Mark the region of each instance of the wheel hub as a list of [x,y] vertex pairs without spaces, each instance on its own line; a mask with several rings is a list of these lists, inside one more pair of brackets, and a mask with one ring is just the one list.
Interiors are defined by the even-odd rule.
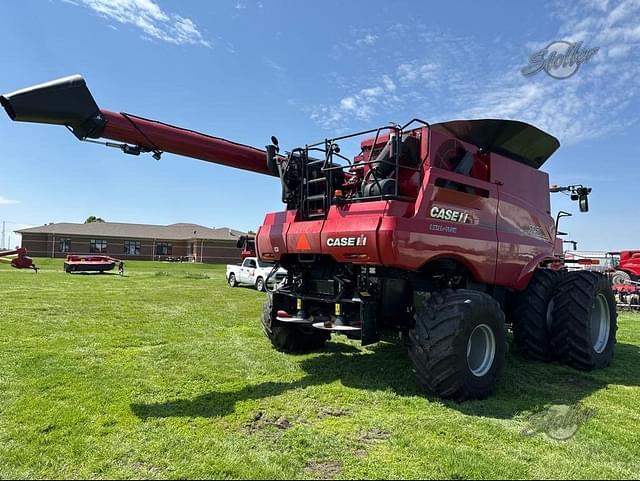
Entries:
[[485,324],[480,324],[474,328],[468,340],[467,353],[467,364],[473,375],[477,377],[481,377],[487,374],[493,365],[496,351],[496,345],[495,336],[491,328]]
[[606,297],[601,292],[595,299],[592,308],[591,319],[590,321],[592,345],[595,352],[599,354],[604,351],[608,343],[610,335],[610,312],[608,303]]

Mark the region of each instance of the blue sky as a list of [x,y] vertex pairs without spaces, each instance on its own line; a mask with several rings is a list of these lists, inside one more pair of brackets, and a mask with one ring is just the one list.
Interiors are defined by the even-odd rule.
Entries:
[[[504,117],[528,121],[560,138],[562,147],[545,165],[553,183],[582,183],[592,186],[591,212],[563,220],[562,228],[585,249],[640,248],[640,226],[634,219],[639,174],[640,4],[638,0],[564,2],[376,2],[240,1],[102,0],[27,0],[3,3],[3,27],[0,31],[0,89],[3,93],[55,78],[81,72],[101,108],[134,113],[261,147],[275,134],[286,149],[342,133],[420,117],[432,121],[460,118]],[[60,127],[12,123],[0,117],[0,220],[8,221],[7,229],[50,222],[81,222],[91,214],[113,221],[167,224],[180,221],[255,230],[267,211],[281,210],[278,181],[272,178],[166,154],[159,163],[148,156],[130,157],[113,150],[78,142]],[[543,72],[529,78],[519,74],[531,54],[555,40],[583,41],[585,46],[601,49],[568,80],[555,80]],[[576,205],[558,196],[552,198],[554,209],[577,211]]]

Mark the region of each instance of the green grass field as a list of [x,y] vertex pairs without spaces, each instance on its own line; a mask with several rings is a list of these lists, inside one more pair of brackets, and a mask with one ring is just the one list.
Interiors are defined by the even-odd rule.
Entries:
[[[299,356],[276,353],[260,332],[259,314],[264,295],[248,288],[230,289],[225,283],[223,266],[177,265],[129,261],[127,275],[64,275],[60,261],[40,260],[40,274],[0,266],[0,478],[402,478],[628,478],[640,476],[640,315],[620,314],[616,357],[610,369],[589,373],[525,360],[512,350],[502,385],[490,400],[455,404],[422,397],[416,389],[405,350],[399,343],[387,342],[366,348],[338,336],[322,352]],[[548,406],[561,404],[591,413],[569,441],[557,441],[542,433],[531,432]]]

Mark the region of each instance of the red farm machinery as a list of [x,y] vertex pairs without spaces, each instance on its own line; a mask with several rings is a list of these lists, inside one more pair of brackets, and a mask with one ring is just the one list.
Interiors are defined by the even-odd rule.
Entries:
[[118,259],[113,258],[109,256],[91,255],[87,256],[73,255],[68,255],[65,260],[64,265],[64,271],[67,273],[92,272],[103,273],[113,270],[117,267],[120,275],[124,275],[124,262]]
[[31,269],[37,272],[38,270],[37,266],[33,262],[31,258],[27,256],[27,249],[23,247],[14,250],[8,251],[0,251],[0,261],[9,262],[11,266],[17,269]]
[[241,249],[241,258],[244,259],[248,257],[255,257],[257,256],[255,244],[255,237],[251,235],[241,236],[237,242],[236,247]]
[[[544,361],[557,360],[582,370],[606,367],[612,359],[616,341],[616,303],[607,277],[588,271],[567,272],[562,269],[562,242],[551,214],[549,176],[539,169],[560,145],[556,138],[526,123],[509,120],[458,120],[432,124],[416,119],[404,125],[390,125],[306,144],[281,153],[275,136],[264,150],[133,115],[99,109],[81,76],[73,76],[0,96],[2,104],[12,120],[64,125],[80,140],[106,139],[104,144],[134,155],[147,152],[159,159],[165,151],[275,177],[281,185],[284,210],[267,214],[254,239],[258,257],[287,269],[287,277],[268,292],[262,313],[262,329],[274,347],[286,353],[321,349],[334,333],[342,333],[367,345],[377,342],[384,331],[398,331],[406,343],[419,385],[425,392],[458,401],[485,398],[495,389],[506,363],[508,326],[513,330],[515,344],[523,354]],[[568,189],[586,211],[588,188],[580,186]]]
[[627,250],[623,251],[606,253],[606,269],[611,279],[613,289],[618,302],[618,306],[624,309],[631,309],[636,310],[640,309],[640,250]]

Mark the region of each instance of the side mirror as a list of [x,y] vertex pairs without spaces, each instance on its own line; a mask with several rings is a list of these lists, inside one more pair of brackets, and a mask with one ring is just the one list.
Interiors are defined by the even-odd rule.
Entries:
[[579,208],[580,212],[588,212],[589,210],[588,198],[587,195],[580,195],[578,200],[579,202]]
[[280,175],[277,162],[277,158],[279,149],[276,145],[272,144],[265,147],[266,151],[266,160],[267,166],[274,176],[278,176]]

